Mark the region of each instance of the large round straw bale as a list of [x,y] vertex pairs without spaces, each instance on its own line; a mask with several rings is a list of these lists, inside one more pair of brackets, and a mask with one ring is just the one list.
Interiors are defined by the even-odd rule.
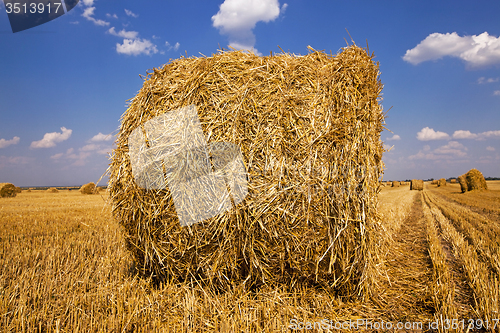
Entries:
[[423,190],[423,186],[424,186],[423,180],[412,179],[411,182],[410,186],[410,190]]
[[439,187],[443,186],[446,186],[446,179],[444,178],[442,178],[437,181],[437,186]]
[[469,191],[476,190],[487,189],[487,185],[485,179],[483,175],[479,170],[475,169],[471,169],[466,173],[467,189]]
[[13,184],[9,183],[0,183],[0,197],[15,197],[17,194],[16,188]]
[[93,194],[98,193],[98,188],[96,191],[96,187],[95,183],[91,182],[84,185],[80,188],[80,192],[83,194]]
[[467,183],[466,176],[465,174],[458,177],[458,181],[461,187],[461,192],[464,193],[467,191]]
[[400,182],[398,181],[392,181],[392,187],[399,187],[400,186]]
[[[384,116],[379,103],[382,89],[377,63],[361,48],[351,45],[335,56],[315,51],[301,57],[285,54],[262,57],[240,51],[224,52],[208,57],[178,59],[148,73],[142,88],[123,115],[110,169],[109,188],[115,217],[123,227],[127,246],[133,255],[141,272],[155,277],[181,280],[198,279],[223,288],[242,281],[254,285],[295,281],[312,281],[346,295],[363,294],[372,275],[375,230],[379,222],[376,212],[378,182],[383,168],[380,135]],[[205,149],[217,152],[219,144],[230,146],[242,160],[246,196],[234,198],[241,192],[226,184],[221,191],[229,192],[233,200],[223,212],[196,223],[179,223],[216,210],[218,205],[208,202],[203,211],[191,205],[191,199],[198,201],[216,189],[192,188],[220,170],[212,156],[215,172],[198,173],[198,163],[209,161]],[[176,155],[167,155],[174,145],[168,146],[175,134]],[[191,136],[200,141],[190,142]],[[167,119],[179,119],[175,123]]]
[[52,188],[47,189],[47,192],[52,193],[57,193],[60,191],[56,188],[52,187]]

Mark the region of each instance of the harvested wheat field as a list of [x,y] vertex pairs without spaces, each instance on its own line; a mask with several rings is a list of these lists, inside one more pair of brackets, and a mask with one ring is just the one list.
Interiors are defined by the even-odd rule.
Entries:
[[[370,298],[365,300],[342,298],[309,284],[269,286],[248,290],[240,283],[222,292],[192,281],[155,283],[137,274],[132,257],[126,247],[120,228],[111,215],[111,206],[104,195],[83,196],[77,191],[62,191],[56,196],[45,191],[21,192],[15,198],[0,201],[0,284],[0,332],[187,332],[289,332],[291,328],[308,321],[317,328],[313,332],[336,332],[320,327],[334,327],[348,321],[369,320],[372,324],[382,322],[418,329],[421,322],[425,332],[438,319],[458,319],[461,325],[474,324],[474,332],[488,321],[491,332],[498,330],[500,209],[500,182],[489,182],[487,191],[473,191],[462,194],[458,183],[438,188],[425,184],[423,191],[412,191],[404,187],[385,187],[379,195],[379,206],[385,237],[380,246],[380,272]],[[361,331],[352,328],[341,331]]]

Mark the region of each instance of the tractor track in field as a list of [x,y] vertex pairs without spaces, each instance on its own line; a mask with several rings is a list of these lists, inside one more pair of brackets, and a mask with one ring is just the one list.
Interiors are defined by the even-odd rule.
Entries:
[[413,202],[410,213],[405,219],[400,228],[393,237],[394,243],[387,257],[386,265],[389,278],[391,279],[387,288],[388,305],[391,309],[392,314],[396,316],[409,312],[414,314],[431,318],[434,310],[430,286],[432,282],[432,262],[428,254],[423,213],[421,207],[421,201],[416,198]]
[[432,191],[433,194],[439,198],[439,199],[451,204],[458,205],[462,206],[462,207],[482,216],[500,226],[500,214],[492,210],[475,206],[471,204],[467,204],[447,195],[440,193],[436,191]]
[[436,216],[436,212],[431,209],[434,207],[439,208],[428,200],[427,194],[422,194],[424,201],[421,205],[424,205],[430,210],[435,223],[437,227],[439,241],[442,249],[446,257],[446,263],[451,274],[453,289],[454,287],[454,297],[453,302],[459,319],[467,319],[476,317],[473,307],[474,301],[474,294],[467,280],[466,273],[464,270],[462,261],[454,255],[453,244],[443,236],[443,232],[440,224]]

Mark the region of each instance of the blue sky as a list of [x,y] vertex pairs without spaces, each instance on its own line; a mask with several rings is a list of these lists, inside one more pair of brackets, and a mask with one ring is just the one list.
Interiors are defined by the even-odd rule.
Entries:
[[19,186],[56,186],[77,185],[98,180],[106,169],[120,117],[126,109],[126,100],[135,96],[143,81],[138,75],[182,56],[212,55],[220,47],[252,48],[260,54],[279,53],[279,48],[297,54],[306,54],[308,44],[316,49],[336,53],[351,40],[345,29],[359,46],[366,46],[366,41],[380,63],[384,109],[389,110],[385,125],[390,131],[382,132],[382,141],[392,150],[384,154],[386,169],[384,179],[436,178],[457,176],[473,168],[481,170],[485,176],[500,176],[500,46],[499,1],[368,1],[242,0],[196,1],[128,1],[84,0],[68,13],[46,24],[13,34],[2,1],[0,14],[0,182],[11,182]]

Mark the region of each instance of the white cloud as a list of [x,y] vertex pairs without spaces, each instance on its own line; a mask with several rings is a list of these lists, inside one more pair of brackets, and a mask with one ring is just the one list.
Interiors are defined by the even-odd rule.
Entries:
[[64,154],[65,153],[60,153],[50,156],[51,159],[56,159],[56,160],[61,158]]
[[94,0],[82,0],[83,4],[86,6],[92,6],[94,2]]
[[408,157],[409,160],[423,159],[430,160],[437,160],[462,158],[467,156],[467,148],[459,142],[454,141],[450,141],[445,145],[438,148],[432,151],[428,145],[424,146],[422,150],[421,150],[416,154]]
[[157,46],[152,43],[148,40],[144,39],[124,39],[122,44],[116,43],[116,51],[122,54],[133,55],[146,54],[148,55],[157,53],[158,51]]
[[72,129],[66,129],[65,127],[61,127],[61,129],[62,133],[54,132],[45,134],[42,140],[32,142],[30,148],[48,148],[53,147],[57,144],[55,143],[61,142],[66,140],[70,137],[72,133]]
[[125,31],[124,29],[120,30],[122,31],[116,32],[114,27],[111,27],[108,31],[109,34],[123,38],[134,39],[138,37],[138,32],[134,31]]
[[500,90],[495,90],[497,91],[494,91],[493,95],[496,96],[500,96]]
[[70,154],[66,156],[69,159],[75,160],[75,162],[71,164],[73,165],[76,166],[81,166],[85,165],[86,159],[92,154],[89,152],[81,152],[78,154]]
[[441,59],[446,56],[450,56],[459,58],[465,61],[470,67],[479,67],[497,64],[500,64],[500,38],[490,35],[486,32],[479,35],[465,36],[461,37],[456,32],[443,34],[439,33],[433,33],[428,36],[414,48],[406,51],[406,53],[403,57],[404,60],[415,65],[425,61]]
[[[212,17],[213,26],[219,29],[221,33],[229,36],[229,45],[235,49],[246,50],[254,50],[255,53],[259,53],[254,48],[256,41],[255,36],[252,31],[258,21],[268,22],[272,21],[278,17],[280,13],[280,9],[278,0],[226,0],[220,6],[217,14]],[[288,6],[284,6],[284,10]]]
[[472,133],[469,131],[462,130],[458,130],[454,132],[452,137],[455,139],[475,139],[479,136],[476,134]]
[[485,148],[487,149],[485,150],[491,151],[495,151],[495,148],[491,146],[489,146]]
[[450,141],[448,144],[438,148],[434,150],[435,155],[436,154],[452,155],[456,156],[461,157],[467,156],[465,152],[467,149],[464,145],[456,141]]
[[17,144],[20,140],[20,138],[16,136],[9,140],[1,139],[0,140],[0,148],[3,148],[8,147],[8,146]]
[[395,134],[396,135],[393,135],[392,137],[385,139],[388,141],[396,140],[400,140],[400,136]]
[[446,133],[438,131],[434,131],[434,129],[428,127],[424,127],[421,131],[417,133],[417,139],[421,141],[437,140],[448,139],[449,139],[449,135]]
[[4,156],[0,156],[0,169],[8,165],[19,165],[28,164],[34,162],[35,160],[34,158],[22,156],[8,156],[10,157]]
[[489,138],[496,138],[494,137],[500,138],[500,130],[496,130],[498,131],[489,131],[478,134],[482,137]]
[[500,78],[490,78],[480,77],[477,82],[478,84],[493,83],[499,82]]
[[82,15],[85,18],[90,21],[99,26],[107,26],[111,23],[101,20],[93,18],[95,7],[86,7]]
[[100,131],[99,133],[90,139],[90,143],[91,142],[109,141],[113,139],[113,136],[110,134],[102,134]]
[[171,44],[167,41],[166,40],[165,44],[168,48],[168,50],[169,52],[172,48],[175,52],[176,51],[179,49],[180,45],[179,41],[178,43],[177,41],[176,44],[174,46],[170,45]]
[[115,14],[111,14],[107,13],[106,16],[106,17],[111,18],[118,19],[118,16]]
[[288,8],[288,4],[286,3],[284,3],[281,8],[281,9],[280,13],[283,14],[284,14],[287,8]]
[[92,151],[96,150],[100,148],[100,145],[96,144],[88,144],[78,150],[83,151]]
[[489,131],[483,132],[478,134],[472,133],[470,131],[460,130],[459,130],[454,132],[453,137],[455,139],[469,139],[484,140],[488,138],[500,138],[500,130],[494,131]]
[[138,17],[138,15],[127,9],[124,9],[127,16],[130,16],[136,18]]

